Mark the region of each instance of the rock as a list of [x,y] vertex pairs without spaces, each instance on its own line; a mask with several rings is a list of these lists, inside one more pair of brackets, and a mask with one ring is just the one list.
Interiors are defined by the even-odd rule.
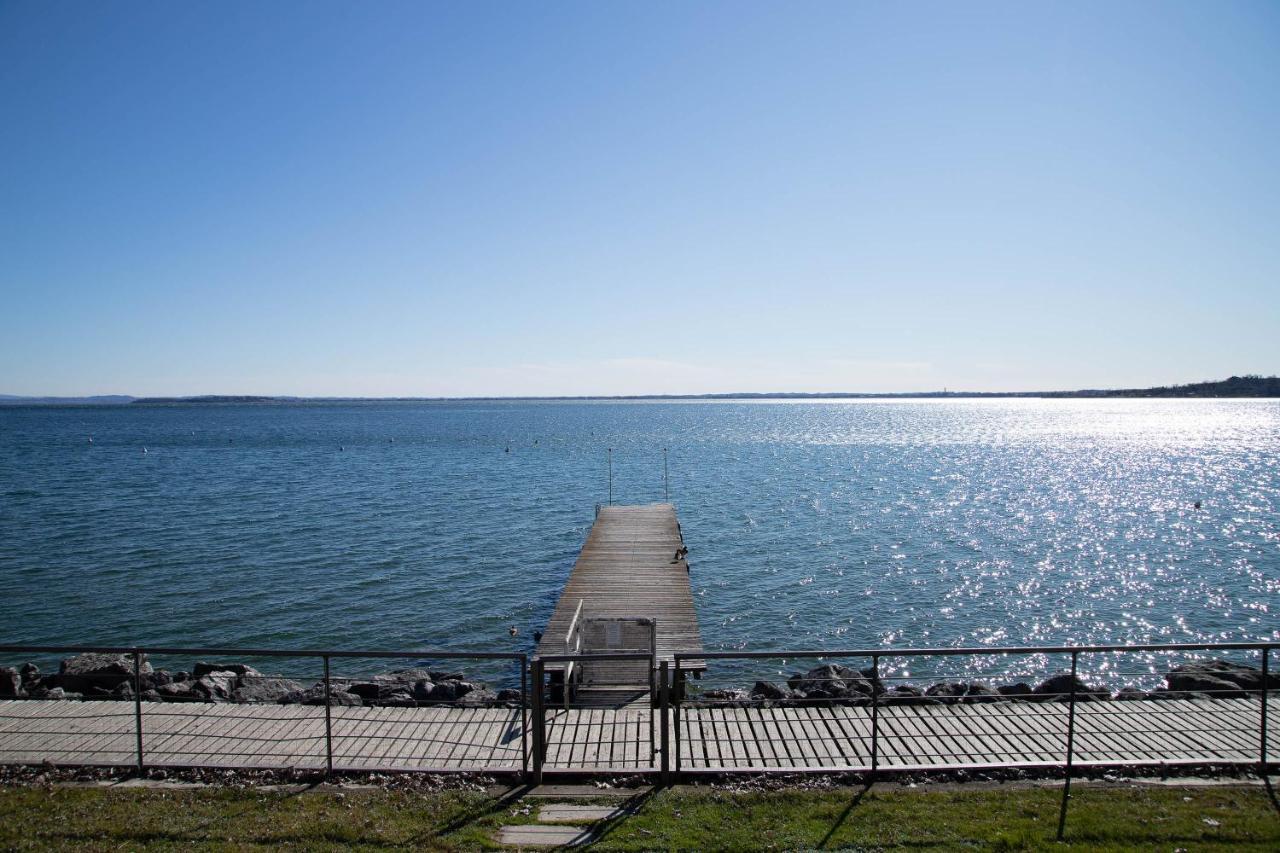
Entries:
[[233,671],[209,671],[196,679],[192,688],[193,695],[199,696],[209,701],[220,702],[229,701],[237,688],[239,675]]
[[425,669],[415,668],[393,671],[385,675],[374,676],[372,680],[392,680],[403,683],[412,684],[422,680],[432,680],[430,672]]
[[750,698],[747,691],[740,689],[711,689],[698,694],[697,699],[705,701],[722,702],[743,702]]
[[21,679],[24,684],[33,683],[38,683],[40,679],[40,671],[38,666],[34,663],[28,662],[23,665],[20,669],[20,675]]
[[157,686],[154,690],[163,700],[178,701],[203,698],[199,696],[193,696],[192,689],[195,682],[181,681]]
[[828,664],[812,669],[803,675],[795,674],[788,679],[788,685],[794,690],[802,690],[808,698],[843,698],[855,692],[870,696],[873,692],[872,682],[860,672],[840,665]]
[[249,677],[239,679],[239,685],[232,693],[230,699],[235,702],[248,703],[277,702],[283,697],[293,692],[303,689],[301,684],[290,679],[275,677]]
[[403,689],[385,695],[377,701],[377,705],[388,707],[416,707],[417,703],[412,696],[409,690]]
[[1034,691],[1032,686],[1024,682],[1001,685],[996,688],[997,692],[1002,696],[1008,699],[1023,700],[1029,700],[1033,697]]
[[428,701],[432,699],[435,685],[429,680],[424,679],[418,681],[413,685],[412,694],[415,699],[421,701]]
[[[324,684],[321,682],[308,689],[291,692],[278,700],[279,704],[325,705],[325,699]],[[331,683],[330,698],[330,706],[358,706],[363,704],[361,697],[341,689]]]
[[1098,688],[1090,687],[1078,678],[1066,672],[1061,672],[1049,677],[1034,689],[1032,699],[1036,701],[1049,701],[1056,700],[1069,701],[1074,683],[1076,701],[1088,701],[1111,698],[1109,692]]
[[976,682],[973,682],[966,685],[966,692],[963,700],[968,703],[985,703],[1001,701],[1003,697],[994,689],[984,684]]
[[24,695],[23,681],[18,670],[12,667],[0,667],[0,698],[15,698]]
[[1232,681],[1210,675],[1202,670],[1190,670],[1178,668],[1166,675],[1166,681],[1171,691],[1203,693],[1215,698],[1235,698],[1247,696],[1248,692]]
[[860,672],[871,688],[873,695],[879,695],[885,692],[885,687],[878,675],[875,667],[868,667],[861,670]]
[[486,688],[481,687],[469,691],[458,700],[456,704],[460,707],[488,707],[497,703],[498,696],[492,691]]
[[46,690],[43,698],[50,700],[63,700],[78,699],[82,696],[72,693],[67,693],[62,687],[57,687]]
[[893,687],[881,695],[879,700],[881,705],[940,705],[944,703],[941,699],[926,697],[924,692],[921,688],[911,685],[901,684]]
[[434,682],[449,681],[463,681],[466,677],[463,673],[459,672],[429,671],[428,674],[429,679]]
[[[1248,691],[1259,692],[1264,688],[1261,669],[1250,666],[1217,659],[1209,661],[1197,661],[1177,666],[1168,675],[1199,674],[1231,682],[1240,688]],[[1280,675],[1269,671],[1267,679],[1266,689],[1280,689]]]
[[511,702],[520,703],[523,698],[520,690],[508,688],[498,691],[497,698],[500,702]]
[[434,701],[455,701],[475,689],[475,685],[470,682],[447,680],[434,682],[434,689],[430,698]]
[[198,662],[193,669],[192,676],[197,681],[208,674],[216,672],[230,672],[238,676],[259,676],[263,674],[251,667],[241,663],[221,664],[214,664],[203,662]]
[[925,696],[935,698],[946,704],[954,704],[966,696],[968,688],[966,684],[959,682],[949,682],[930,685],[925,692]]
[[762,699],[776,701],[785,699],[790,695],[788,689],[781,686],[774,682],[762,681],[757,681],[751,690],[750,695],[752,699],[760,700]]
[[111,692],[112,697],[118,699],[133,699],[135,695],[132,683],[127,681],[118,685]]
[[[86,653],[61,661],[58,686],[73,692],[90,693],[92,688],[110,691],[121,683],[132,681],[134,674],[134,660],[132,654]],[[143,654],[139,672],[144,675],[150,675],[153,671],[151,665]]]
[[141,700],[145,702],[159,702],[163,701],[163,697],[154,689],[143,690],[141,696]]
[[143,689],[154,688],[174,682],[174,676],[166,670],[157,670],[149,675],[142,677]]
[[1141,689],[1131,686],[1125,686],[1118,691],[1115,698],[1120,701],[1126,701],[1143,700],[1147,698],[1147,693]]

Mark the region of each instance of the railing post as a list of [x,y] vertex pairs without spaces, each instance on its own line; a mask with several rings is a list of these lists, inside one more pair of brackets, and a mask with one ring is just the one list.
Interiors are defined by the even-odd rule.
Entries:
[[528,663],[526,655],[521,655],[520,660],[521,684],[521,739],[522,761],[522,777],[528,782],[529,767],[528,740]]
[[608,448],[607,452],[608,458],[608,504],[611,506],[613,502],[612,500],[613,490],[612,463],[612,449]]
[[660,770],[660,780],[662,785],[668,785],[670,780],[669,736],[669,662],[664,660],[660,662],[659,677],[659,697],[661,732],[660,747],[661,751]]
[[682,774],[682,769],[681,719],[682,715],[680,706],[684,695],[683,678],[683,671],[680,666],[681,657],[678,653],[675,657],[675,664],[674,679],[676,683],[675,698],[674,732],[676,741],[675,752],[675,771],[678,778]]
[[1268,716],[1269,694],[1269,646],[1264,646],[1262,650],[1261,679],[1262,677],[1260,733],[1260,763],[1259,772],[1261,777],[1266,780],[1269,767],[1268,758]]
[[1073,651],[1071,661],[1071,677],[1069,697],[1066,767],[1063,794],[1057,833],[1057,838],[1060,842],[1064,836],[1065,827],[1073,767],[1074,739],[1074,728],[1078,658],[1079,651]]
[[324,693],[325,703],[325,731],[326,753],[326,775],[331,776],[333,772],[333,754],[331,708],[330,665],[330,659],[329,655],[323,655],[323,664]]
[[543,708],[543,693],[544,665],[540,657],[535,656],[532,663],[531,695],[532,703],[533,757],[532,785],[538,786],[542,784],[544,755],[545,751],[545,716]]
[[144,771],[143,729],[142,722],[141,693],[141,650],[135,649],[133,653],[134,671],[134,686],[135,714],[137,771],[140,776]]
[[663,449],[664,469],[664,502],[670,502],[669,497],[669,485],[668,462],[668,450],[665,446]]
[[878,669],[879,655],[873,655],[872,679],[872,729],[871,762],[871,771],[874,777],[878,770],[878,713],[879,697],[874,686],[880,682]]

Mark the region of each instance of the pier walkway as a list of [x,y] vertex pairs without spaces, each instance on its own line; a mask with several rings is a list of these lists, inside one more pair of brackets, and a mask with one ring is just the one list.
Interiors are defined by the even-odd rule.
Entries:
[[[706,663],[690,656],[703,648],[691,591],[688,560],[679,553],[684,544],[674,505],[663,503],[647,506],[600,506],[593,525],[535,653],[544,656],[621,652],[652,653],[655,666],[663,660],[674,665],[676,652],[681,652],[680,668],[684,673],[704,671]],[[553,684],[577,684],[575,704],[618,705],[647,695],[652,685],[648,663],[616,661],[575,668],[572,663],[549,662],[545,669]]]
[[[875,726],[875,764],[884,770],[1062,766],[1067,752],[1068,705],[1052,702],[880,707],[874,723],[871,709],[851,707],[767,708],[676,706],[670,714],[668,736],[673,747],[671,766],[683,773],[871,769]],[[340,770],[380,770],[520,772],[524,768],[533,717],[519,709],[332,707],[333,768]],[[1261,701],[1251,698],[1082,703],[1076,706],[1073,754],[1075,765],[1259,764]],[[141,703],[143,761],[150,767],[294,768],[320,770],[327,766],[324,707],[301,706],[145,703]],[[0,764],[137,765],[135,705],[129,702],[0,700]],[[655,769],[651,729],[662,716],[648,709],[571,708],[547,710],[545,772],[591,772]],[[1280,760],[1280,725],[1268,731],[1268,760]],[[1272,719],[1280,709],[1280,696],[1269,699]]]

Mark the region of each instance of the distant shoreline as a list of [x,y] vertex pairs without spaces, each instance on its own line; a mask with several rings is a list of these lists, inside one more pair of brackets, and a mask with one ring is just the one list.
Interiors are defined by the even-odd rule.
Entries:
[[136,397],[125,395],[112,395],[81,397],[31,397],[0,395],[0,405],[87,405],[248,404],[374,402],[473,402],[703,400],[805,400],[862,399],[1108,398],[1280,398],[1280,376],[1232,376],[1225,380],[1135,389],[1086,389],[1070,391],[1027,391],[993,392],[956,391],[867,393],[863,392],[747,392],[692,394],[519,396],[491,397],[316,397],[237,395],[206,395],[163,397]]

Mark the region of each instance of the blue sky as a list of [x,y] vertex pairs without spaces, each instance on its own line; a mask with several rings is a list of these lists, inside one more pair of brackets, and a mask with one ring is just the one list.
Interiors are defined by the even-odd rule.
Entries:
[[1280,369],[1280,3],[971,3],[57,3],[0,1],[0,393],[470,395],[760,391],[1016,390],[1149,385]]

